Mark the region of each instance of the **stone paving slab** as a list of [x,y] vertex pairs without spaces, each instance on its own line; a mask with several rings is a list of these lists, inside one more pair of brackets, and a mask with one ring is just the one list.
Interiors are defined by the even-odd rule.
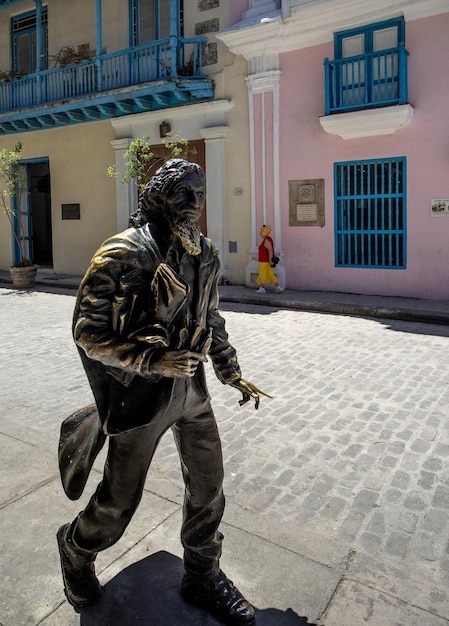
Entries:
[[[400,559],[395,562],[375,559],[361,552],[354,552],[348,562],[345,579],[353,583],[359,582],[368,589],[375,590],[380,596],[384,596],[396,601],[397,606],[405,604],[420,609],[419,616],[424,610],[428,615],[427,619],[435,618],[448,620],[449,610],[449,594],[434,570],[430,562],[415,560],[412,567],[404,567]],[[428,621],[415,621],[416,624],[427,625]],[[404,617],[404,626],[407,622]]]
[[[0,509],[0,550],[2,555],[0,574],[0,625],[5,626],[17,626],[21,624],[37,624],[59,606],[65,599],[63,592],[56,539],[55,534],[60,525],[72,519],[85,505],[99,478],[99,474],[95,471],[89,481],[82,499],[76,502],[68,501],[63,492],[58,477],[34,490]],[[105,568],[131,548],[146,534],[150,532],[177,510],[180,506],[145,491],[142,504],[142,510],[151,510],[151,516],[139,516],[118,544],[98,557],[97,568],[101,580]]]
[[[42,485],[59,477],[57,459],[48,455],[43,455],[42,451],[29,443],[22,442],[13,437],[10,437],[0,433],[1,464],[3,468],[7,467],[9,470],[0,472],[0,502],[4,507],[8,503],[18,499]],[[24,464],[24,459],[28,460]]]
[[[448,623],[446,619],[433,615],[414,606],[403,602],[397,598],[388,594],[380,592],[368,586],[352,581],[344,581],[338,589],[332,600],[332,604],[324,618],[326,626],[360,626],[367,623],[380,626],[447,626]],[[340,621],[344,615],[344,622]]]
[[[179,511],[156,528],[119,559],[106,568],[102,575],[103,582],[107,579],[104,596],[100,605],[82,612],[81,624],[113,624],[146,623],[165,625],[197,625],[212,626],[219,623],[203,612],[196,609],[187,608],[179,596],[179,587],[182,576],[182,550],[178,539],[181,517]],[[308,622],[303,615],[309,616],[309,623],[323,612],[339,581],[339,573],[287,549],[281,549],[274,544],[225,523],[223,527],[226,548],[222,563],[224,569],[256,606],[258,626],[283,626],[289,624],[299,626]]]

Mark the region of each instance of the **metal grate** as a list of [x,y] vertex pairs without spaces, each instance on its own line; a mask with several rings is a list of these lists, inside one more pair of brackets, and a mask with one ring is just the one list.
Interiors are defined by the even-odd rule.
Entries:
[[335,258],[336,266],[381,268],[390,269],[404,269],[406,265],[406,157],[339,163],[334,164],[335,210]]

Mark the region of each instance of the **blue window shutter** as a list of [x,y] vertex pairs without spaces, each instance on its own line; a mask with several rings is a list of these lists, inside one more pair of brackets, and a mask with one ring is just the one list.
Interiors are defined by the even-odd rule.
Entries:
[[335,265],[339,267],[359,267],[385,269],[406,269],[406,157],[334,163],[335,254]]

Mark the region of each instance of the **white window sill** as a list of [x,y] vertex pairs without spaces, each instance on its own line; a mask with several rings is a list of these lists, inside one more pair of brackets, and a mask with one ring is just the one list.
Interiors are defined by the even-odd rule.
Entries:
[[392,134],[409,123],[413,119],[414,108],[409,104],[388,107],[323,116],[319,118],[320,123],[325,132],[342,137],[344,139],[352,139],[371,136],[378,136]]

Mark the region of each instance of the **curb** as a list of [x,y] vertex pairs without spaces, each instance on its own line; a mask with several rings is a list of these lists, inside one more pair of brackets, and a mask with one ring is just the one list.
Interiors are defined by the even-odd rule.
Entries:
[[220,293],[220,302],[230,302],[244,304],[260,305],[269,306],[275,308],[284,308],[307,311],[379,318],[388,319],[445,325],[449,325],[449,315],[441,314],[434,312],[396,308],[366,306],[353,304],[344,304],[329,302],[320,302],[304,300],[298,300],[294,301],[280,297],[272,298],[272,297],[248,295],[240,296],[229,294],[228,295]]
[[[310,300],[304,295],[300,295],[295,299],[288,297],[289,291],[274,295],[270,293],[259,295],[249,289],[247,293],[229,293],[227,288],[220,289],[220,302],[254,305],[305,311],[374,318],[378,318],[412,322],[442,325],[449,325],[449,306],[447,313],[416,308],[396,307],[390,307],[376,304],[366,305],[354,303],[334,302],[322,300]],[[82,277],[55,279],[53,275],[46,279],[38,277],[34,285],[62,289],[77,290]],[[1,273],[0,278],[0,283],[12,285],[12,281],[6,273]]]

